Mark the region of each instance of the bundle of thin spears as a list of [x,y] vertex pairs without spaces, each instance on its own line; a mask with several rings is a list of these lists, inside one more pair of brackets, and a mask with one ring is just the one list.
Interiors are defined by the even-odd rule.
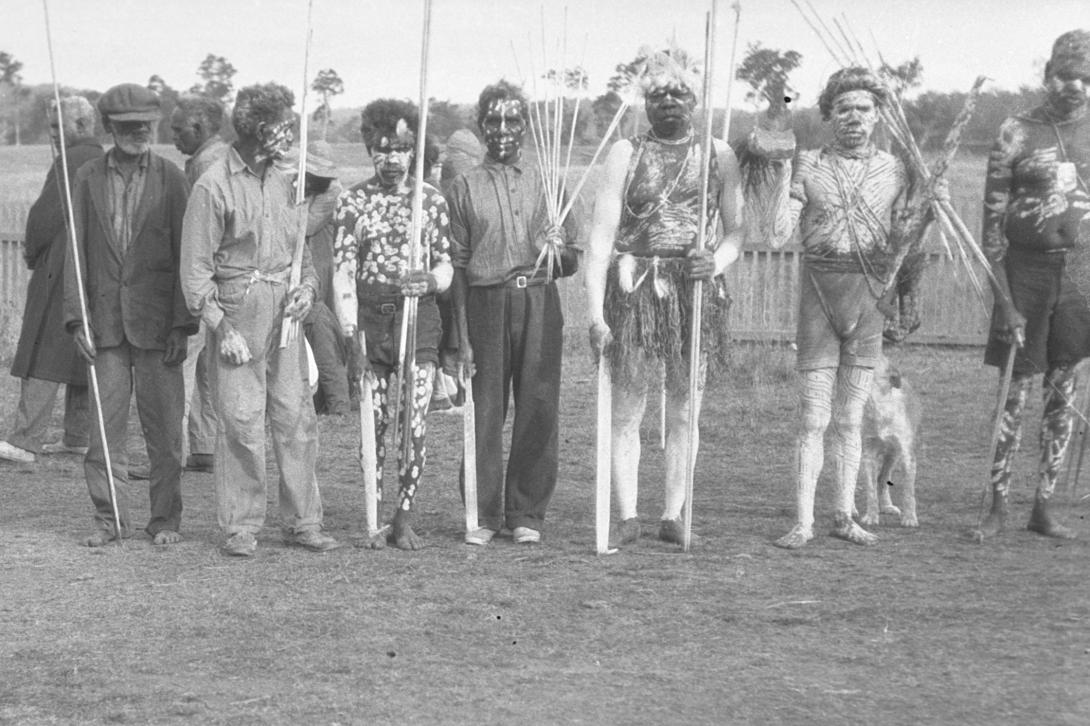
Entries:
[[[576,92],[568,133],[564,134],[566,90],[572,88],[579,91],[586,86],[586,75],[581,65],[566,69],[563,63],[567,45],[565,32],[559,45],[560,63],[551,63],[545,57],[543,67],[547,69],[540,77],[545,81],[543,93],[539,96],[531,41],[530,47],[531,63],[529,67],[535,99],[530,105],[529,113],[531,134],[538,161],[537,165],[546,199],[546,209],[549,231],[535,264],[534,276],[544,267],[546,279],[551,281],[555,275],[564,276],[561,264],[560,249],[564,242],[561,230],[600,155],[610,141],[632,103],[632,92],[621,93],[621,103],[593,155],[573,188],[568,190],[568,181],[583,94]],[[543,17],[542,22],[542,47],[546,48]]]
[[[987,305],[985,291],[973,263],[980,263],[990,279],[993,275],[982,249],[947,198],[935,198],[935,191],[956,153],[962,134],[974,110],[985,76],[977,78],[967,96],[964,104],[944,142],[941,154],[932,164],[928,165],[909,127],[901,101],[897,94],[889,94],[888,102],[879,107],[881,118],[891,138],[903,149],[905,160],[915,180],[912,197],[890,240],[894,253],[880,304],[888,314],[893,312],[890,308],[906,260],[920,262],[903,271],[913,277],[922,271],[922,244],[931,221],[938,221],[938,236],[948,256],[960,260],[982,305]],[[808,0],[804,0],[806,9],[796,0],[791,0],[793,4],[836,62],[844,66],[851,65],[865,67],[877,73],[879,68],[886,65],[881,53],[877,52],[879,65],[871,61],[844,16],[832,19],[831,26],[823,20]]]

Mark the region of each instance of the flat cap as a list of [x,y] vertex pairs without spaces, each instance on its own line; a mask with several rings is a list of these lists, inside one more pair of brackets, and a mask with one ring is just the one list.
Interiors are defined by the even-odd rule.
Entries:
[[160,117],[160,101],[156,93],[145,87],[135,83],[127,83],[113,86],[101,96],[98,102],[98,109],[103,118],[113,121],[157,121]]

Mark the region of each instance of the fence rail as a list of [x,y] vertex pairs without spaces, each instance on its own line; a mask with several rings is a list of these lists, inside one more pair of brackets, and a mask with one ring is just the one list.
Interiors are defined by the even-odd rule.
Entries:
[[[798,246],[788,246],[779,250],[761,248],[745,250],[727,274],[728,289],[733,301],[730,313],[731,330],[735,338],[745,340],[792,340],[795,334],[802,253]],[[912,337],[913,342],[968,345],[983,344],[986,338],[991,301],[990,290],[983,305],[977,296],[961,263],[938,252],[931,252],[922,282],[920,300],[921,327]],[[23,233],[0,232],[0,305],[21,313],[30,272],[25,266],[22,251]],[[573,300],[573,311],[582,306],[583,294],[581,289],[565,291]],[[977,267],[978,277],[983,280],[983,270]]]
[[30,276],[30,271],[26,267],[23,255],[23,246],[24,234],[20,232],[0,232],[0,308],[9,309],[13,308],[21,314],[25,301],[26,289]]
[[[762,248],[745,250],[726,275],[728,289],[733,301],[729,319],[733,337],[745,340],[790,340],[794,339],[799,301],[799,279],[802,255],[801,247],[796,245],[777,250]],[[983,344],[986,340],[992,303],[983,268],[977,265],[974,269],[985,290],[983,303],[976,292],[962,263],[939,252],[930,252],[920,291],[921,328],[912,335],[911,341],[921,343],[970,345]]]

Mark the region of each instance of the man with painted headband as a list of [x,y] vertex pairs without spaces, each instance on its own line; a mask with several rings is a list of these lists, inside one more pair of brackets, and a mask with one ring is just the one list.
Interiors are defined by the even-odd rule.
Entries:
[[[737,259],[741,242],[742,199],[739,171],[735,156],[726,143],[715,139],[713,153],[704,153],[692,123],[702,78],[683,51],[648,52],[641,78],[650,130],[641,136],[615,142],[608,155],[604,180],[597,195],[586,270],[592,352],[596,357],[607,354],[612,375],[612,478],[622,519],[613,544],[633,544],[642,534],[637,512],[637,479],[640,451],[640,424],[645,409],[649,381],[658,381],[660,366],[666,366],[666,465],[665,502],[657,536],[664,541],[681,544],[683,536],[681,523],[689,442],[688,419],[691,404],[699,409],[707,366],[715,362],[725,344],[725,318],[729,302],[718,276]],[[695,280],[704,280],[701,371],[697,401],[690,401],[688,374],[690,317]],[[706,220],[700,219],[702,159],[710,165]],[[707,247],[701,250],[694,249],[702,221],[708,226]]]
[[218,422],[213,471],[219,523],[227,536],[223,552],[236,557],[253,557],[266,514],[266,418],[270,427],[279,473],[279,505],[285,544],[320,552],[338,548],[339,542],[321,531],[323,512],[315,471],[318,449],[316,417],[307,381],[305,351],[301,332],[282,349],[279,342],[286,315],[301,323],[315,299],[318,283],[307,247],[303,248],[300,285],[289,289],[293,256],[303,218],[294,203],[293,181],[274,164],[292,145],[294,120],[292,91],[271,83],[245,87],[238,92],[231,120],[238,137],[224,157],[212,164],[195,185],[185,215],[182,245],[182,282],[187,304],[211,332],[209,362]]
[[[401,404],[411,417],[411,442],[398,453],[399,493],[390,536],[397,548],[419,550],[424,544],[411,526],[412,504],[422,475],[426,454],[426,416],[432,395],[441,327],[435,294],[448,288],[452,277],[447,204],[440,192],[429,184],[423,183],[421,245],[418,257],[425,265],[418,269],[409,269],[412,228],[414,152],[419,124],[418,108],[406,101],[382,98],[367,105],[362,112],[361,133],[374,167],[374,176],[342,192],[336,203],[333,282],[337,315],[350,347],[350,376],[357,380],[365,365],[373,370],[374,390],[362,391],[360,404],[374,410],[377,480],[381,483],[386,452],[385,434],[390,418],[391,378],[398,368],[400,339],[405,299],[418,297],[412,391]],[[358,349],[357,329],[365,333],[366,352]],[[380,548],[386,543],[381,539],[372,539],[370,546]]]
[[1021,437],[1021,419],[1034,374],[1044,373],[1044,411],[1039,438],[1041,447],[1036,494],[1028,529],[1047,536],[1069,538],[1075,534],[1056,520],[1051,504],[1057,477],[1071,438],[1077,386],[1076,365],[1090,354],[1090,260],[1090,115],[1086,112],[1090,82],[1090,32],[1076,29],[1057,38],[1045,70],[1045,99],[1043,105],[1004,120],[989,157],[985,187],[982,243],[995,277],[996,296],[985,364],[1004,367],[1011,345],[1018,345],[998,443],[991,471],[992,507],[979,533],[990,537],[1005,528],[1011,468]]
[[907,200],[908,176],[901,160],[876,148],[871,137],[879,119],[879,107],[887,101],[888,88],[871,72],[854,66],[837,71],[829,79],[818,101],[822,116],[831,126],[833,143],[822,148],[800,152],[793,174],[788,201],[791,227],[797,225],[804,250],[797,335],[797,368],[801,376],[800,415],[797,462],[797,524],[774,544],[786,548],[800,548],[813,537],[815,489],[824,461],[824,433],[831,421],[833,425],[832,453],[837,487],[833,535],[860,545],[876,544],[877,538],[852,520],[855,485],[861,457],[861,431],[863,412],[873,378],[873,368],[881,353],[884,318],[876,303],[887,281],[885,264],[893,252],[889,241]]
[[[515,543],[539,543],[547,506],[556,485],[558,465],[558,418],[563,340],[563,314],[555,277],[574,274],[579,264],[577,213],[569,214],[561,228],[549,220],[540,172],[522,158],[522,144],[529,125],[529,104],[521,89],[503,80],[482,90],[478,102],[478,125],[486,145],[485,161],[454,179],[449,189],[454,276],[453,295],[459,335],[461,364],[471,372],[476,414],[476,447],[479,517],[482,527],[465,535],[466,544],[487,545],[502,528],[510,528]],[[503,428],[511,395],[515,410],[507,468],[503,466]],[[544,244],[552,244],[557,251],[555,270],[535,269]]]

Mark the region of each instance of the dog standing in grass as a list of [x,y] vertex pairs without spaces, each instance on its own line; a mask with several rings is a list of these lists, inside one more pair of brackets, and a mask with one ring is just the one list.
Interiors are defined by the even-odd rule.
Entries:
[[[866,492],[866,509],[859,521],[864,526],[878,525],[881,514],[899,515],[901,527],[917,527],[915,484],[917,468],[916,443],[919,428],[921,408],[919,399],[906,380],[883,353],[875,366],[873,382],[864,410],[862,428],[862,455],[857,483]],[[899,492],[900,509],[893,504],[891,493],[896,488]],[[903,478],[894,478],[899,463],[903,472]]]

